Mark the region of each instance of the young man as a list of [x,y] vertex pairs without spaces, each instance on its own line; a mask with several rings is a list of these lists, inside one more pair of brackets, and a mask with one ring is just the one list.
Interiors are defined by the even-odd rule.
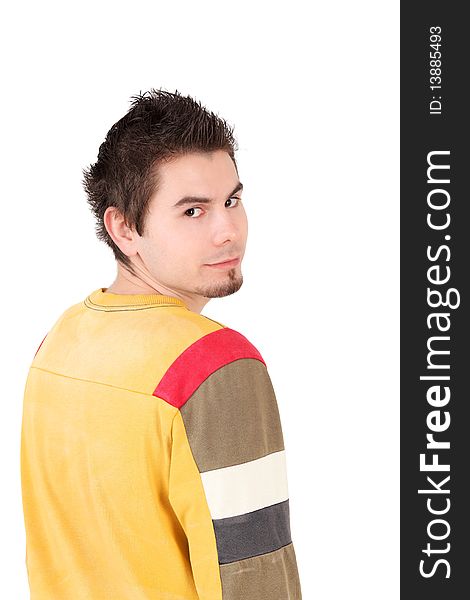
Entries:
[[241,265],[247,238],[247,219],[242,200],[242,186],[234,157],[235,141],[227,123],[188,97],[158,89],[135,97],[129,112],[110,129],[94,164],[84,171],[84,187],[97,223],[97,235],[111,247],[117,261],[117,277],[110,287],[97,289],[64,312],[45,337],[35,355],[25,387],[21,449],[21,469],[26,538],[26,561],[32,599],[45,600],[301,600],[301,590],[291,533],[284,442],[275,394],[262,354],[240,333],[199,313],[211,298],[234,294],[242,285]]

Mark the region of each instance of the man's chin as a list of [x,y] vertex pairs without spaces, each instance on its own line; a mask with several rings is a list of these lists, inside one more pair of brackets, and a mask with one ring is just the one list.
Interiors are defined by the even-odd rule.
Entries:
[[228,280],[215,283],[208,285],[203,288],[200,288],[195,292],[207,298],[216,298],[225,297],[233,294],[237,292],[241,287],[243,283],[243,277],[244,276],[240,275],[233,278],[228,279]]

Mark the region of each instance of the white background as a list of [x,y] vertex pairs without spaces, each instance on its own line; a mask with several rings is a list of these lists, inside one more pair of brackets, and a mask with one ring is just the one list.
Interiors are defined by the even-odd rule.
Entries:
[[45,334],[65,308],[82,300],[92,289],[110,286],[117,272],[111,250],[97,240],[81,182],[81,169],[96,160],[98,148],[110,126],[127,112],[131,95],[156,87],[189,94],[234,125],[240,149],[237,156],[250,232],[243,265],[244,283],[237,295],[211,301],[201,312],[243,333],[257,346],[266,361],[278,399],[287,456],[292,531],[304,600],[353,598],[389,600],[399,596],[399,3],[366,1],[308,2],[157,2],[83,2],[72,4],[47,1],[10,4],[1,14],[2,92],[2,259],[3,403],[1,424],[2,480],[1,543],[2,586],[4,598],[29,599],[19,462],[23,388],[31,359]]

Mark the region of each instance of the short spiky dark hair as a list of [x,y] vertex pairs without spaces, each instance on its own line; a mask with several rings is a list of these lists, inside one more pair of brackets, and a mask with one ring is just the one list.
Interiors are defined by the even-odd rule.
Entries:
[[223,149],[230,155],[238,172],[234,154],[238,149],[232,126],[212,112],[208,112],[200,103],[188,96],[182,96],[176,89],[174,93],[162,89],[152,90],[131,97],[131,107],[125,116],[115,123],[108,132],[104,141],[100,146],[97,161],[83,171],[83,185],[87,195],[87,201],[95,217],[97,237],[111,247],[117,261],[135,275],[130,259],[116,246],[106,229],[103,218],[106,209],[111,206],[116,207],[124,217],[127,225],[143,235],[150,198],[155,194],[159,183],[158,165],[170,159],[192,152],[210,152]]

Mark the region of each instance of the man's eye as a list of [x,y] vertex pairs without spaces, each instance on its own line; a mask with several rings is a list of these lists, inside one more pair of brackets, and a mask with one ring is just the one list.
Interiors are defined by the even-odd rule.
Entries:
[[190,215],[186,213],[188,213],[188,211],[201,210],[203,210],[198,207],[191,207],[185,211],[184,215],[189,217],[194,218],[194,215]]
[[[184,215],[189,217],[192,218],[196,218],[200,215],[188,214],[189,211],[202,210],[200,207],[191,207],[184,212]],[[228,200],[234,200],[238,201],[233,205],[228,207],[229,208],[233,208],[237,206],[241,200],[241,198],[237,197],[233,197]]]
[[237,197],[233,197],[228,200],[233,200],[233,199],[237,200],[237,203],[233,206],[237,206],[241,200],[241,198]]

